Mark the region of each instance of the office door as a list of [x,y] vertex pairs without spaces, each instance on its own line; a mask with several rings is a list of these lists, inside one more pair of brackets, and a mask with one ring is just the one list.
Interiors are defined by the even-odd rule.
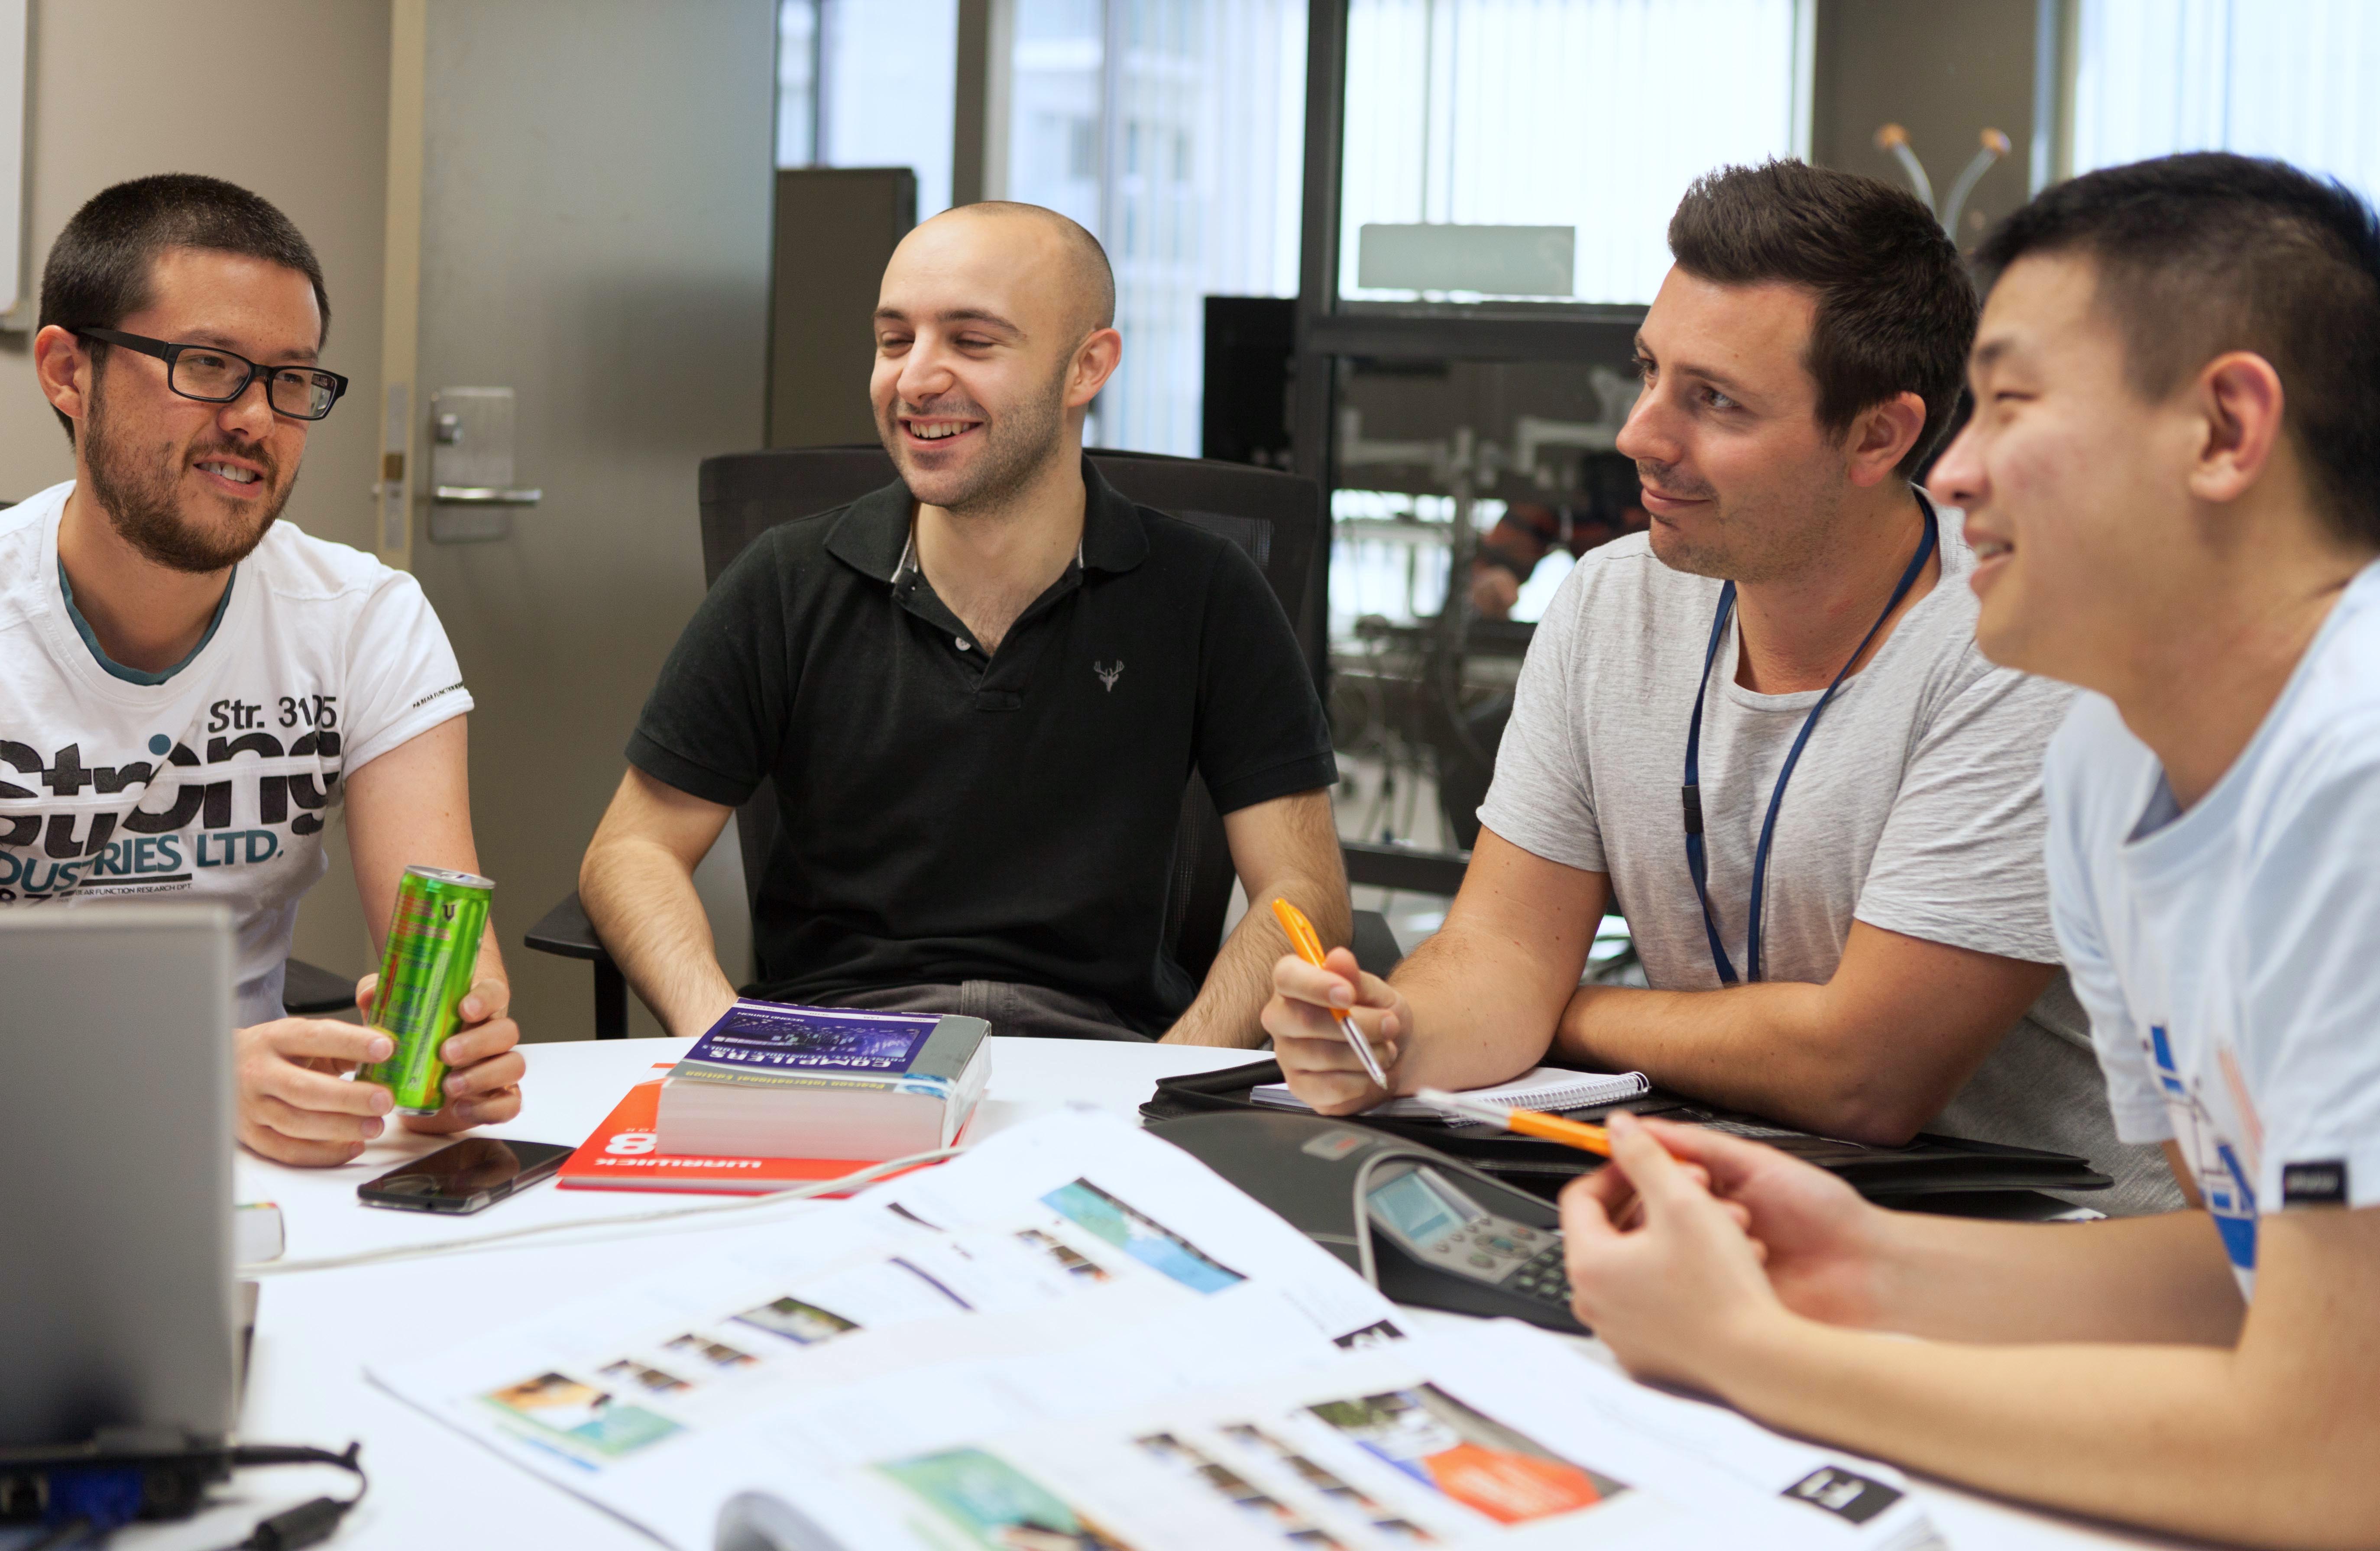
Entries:
[[[444,387],[515,389],[513,483],[542,491],[537,506],[510,508],[505,536],[479,542],[434,543],[417,501],[411,564],[451,636],[478,707],[471,718],[472,796],[480,855],[495,893],[518,1018],[528,1039],[589,1036],[592,1009],[588,965],[526,952],[521,931],[573,887],[583,849],[623,769],[623,746],[659,666],[702,593],[696,469],[703,456],[762,445],[772,162],[774,7],[771,0],[430,0],[422,42],[422,146],[416,430],[417,474],[428,472],[430,395]],[[731,975],[749,955],[739,868],[705,878]],[[631,1028],[654,1028],[639,1005]]]

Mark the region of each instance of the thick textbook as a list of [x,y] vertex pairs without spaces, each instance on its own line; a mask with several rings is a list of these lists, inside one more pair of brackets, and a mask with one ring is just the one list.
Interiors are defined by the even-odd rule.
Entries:
[[980,1097],[989,1076],[988,1023],[974,1016],[868,1012],[739,1000],[691,1048],[662,1085],[656,1115],[657,1150],[662,1154],[873,1161],[951,1145]]

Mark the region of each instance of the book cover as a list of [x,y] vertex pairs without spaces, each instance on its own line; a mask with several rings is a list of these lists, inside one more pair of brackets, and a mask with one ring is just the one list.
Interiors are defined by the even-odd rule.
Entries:
[[842,1176],[868,1167],[875,1159],[698,1157],[662,1154],[656,1150],[656,1121],[662,1078],[671,1068],[657,1064],[654,1076],[635,1084],[564,1165],[556,1177],[559,1188],[646,1190],[731,1194],[759,1194]]
[[817,1087],[917,1093],[948,1100],[990,1028],[984,1020],[965,1016],[860,1012],[740,1000],[704,1034],[674,1070],[675,1078],[770,1089]]

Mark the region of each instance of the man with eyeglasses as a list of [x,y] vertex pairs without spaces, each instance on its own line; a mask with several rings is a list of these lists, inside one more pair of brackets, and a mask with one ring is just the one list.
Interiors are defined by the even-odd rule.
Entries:
[[[473,705],[442,628],[413,578],[282,521],[311,426],[334,409],[348,381],[318,364],[330,314],[320,262],[293,223],[259,196],[216,179],[172,174],[123,183],[98,194],[69,221],[47,258],[33,357],[38,379],[73,444],[77,476],[0,515],[0,908],[69,900],[191,897],[225,902],[237,920],[238,1135],[255,1151],[287,1163],[348,1162],[384,1130],[388,1091],[339,1078],[346,1068],[387,1055],[387,1036],[344,1021],[283,1016],[282,982],[299,897],[326,872],[325,823],[341,807],[366,918],[381,933],[407,865],[478,869],[467,797],[465,715]],[[436,1116],[405,1118],[407,1129],[441,1133],[514,1116],[524,1068],[492,926],[460,1031],[447,1042],[446,1105]]]

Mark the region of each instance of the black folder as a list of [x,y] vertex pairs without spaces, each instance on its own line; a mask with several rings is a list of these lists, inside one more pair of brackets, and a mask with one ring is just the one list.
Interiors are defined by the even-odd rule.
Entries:
[[[1751,1137],[1834,1172],[1872,1202],[1893,1206],[1921,1206],[1924,1197],[2001,1191],[2095,1191],[2113,1183],[2082,1157],[1925,1133],[1900,1146],[1876,1146],[1816,1135],[1743,1112],[1719,1109],[1658,1088],[1620,1103],[1563,1111],[1568,1118],[1597,1121],[1617,1109]],[[1416,1142],[1465,1160],[1505,1181],[1550,1200],[1570,1179],[1600,1167],[1603,1160],[1567,1146],[1480,1123],[1358,1115],[1333,1118]],[[1161,1080],[1139,1113],[1157,1121],[1235,1109],[1281,1112],[1249,1099],[1254,1086],[1284,1081],[1277,1061],[1267,1061]]]

